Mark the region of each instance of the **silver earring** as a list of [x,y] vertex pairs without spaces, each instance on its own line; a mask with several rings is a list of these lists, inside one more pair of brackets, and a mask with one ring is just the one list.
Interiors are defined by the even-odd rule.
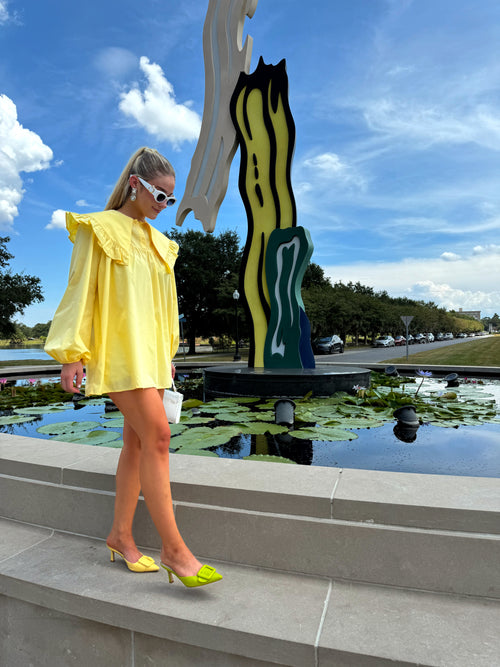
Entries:
[[131,193],[130,199],[131,201],[135,201],[136,199],[137,188],[132,188]]

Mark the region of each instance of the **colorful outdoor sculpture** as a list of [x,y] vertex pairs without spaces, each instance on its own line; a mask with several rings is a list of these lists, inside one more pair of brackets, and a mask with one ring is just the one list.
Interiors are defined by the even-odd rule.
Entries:
[[205,105],[200,139],[193,158],[186,190],[177,215],[177,224],[181,225],[190,209],[202,221],[205,231],[213,231],[218,210],[226,191],[231,161],[238,143],[241,149],[239,188],[247,212],[248,230],[241,275],[241,290],[251,321],[250,367],[299,369],[315,367],[310,340],[310,327],[300,294],[302,279],[313,251],[310,235],[305,229],[296,226],[296,209],[290,174],[295,142],[295,127],[288,101],[288,82],[284,60],[275,66],[265,64],[261,58],[254,74],[248,75],[251,46],[250,36],[241,50],[241,33],[245,16],[253,16],[258,0],[210,0],[204,30],[204,47],[206,78]]

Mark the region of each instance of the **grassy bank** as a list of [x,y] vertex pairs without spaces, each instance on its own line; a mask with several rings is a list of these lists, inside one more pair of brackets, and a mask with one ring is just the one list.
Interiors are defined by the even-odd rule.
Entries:
[[31,347],[38,348],[44,345],[44,340],[42,339],[24,340],[14,345],[10,339],[0,339],[0,348],[14,348],[12,349],[21,348],[27,348]]
[[[409,352],[408,362],[414,364],[418,364],[422,366],[428,365],[475,366],[496,366],[500,367],[500,336],[479,340],[469,341],[432,350],[425,350],[414,353]],[[388,360],[392,363],[397,364],[406,363],[406,356],[400,357]]]

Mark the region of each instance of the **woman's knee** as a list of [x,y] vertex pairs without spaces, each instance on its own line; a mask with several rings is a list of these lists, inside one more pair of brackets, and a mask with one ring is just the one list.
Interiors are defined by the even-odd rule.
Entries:
[[159,455],[164,456],[168,455],[170,444],[170,430],[167,423],[166,428],[164,427],[156,429],[148,438],[147,442],[143,443],[145,452],[148,452]]

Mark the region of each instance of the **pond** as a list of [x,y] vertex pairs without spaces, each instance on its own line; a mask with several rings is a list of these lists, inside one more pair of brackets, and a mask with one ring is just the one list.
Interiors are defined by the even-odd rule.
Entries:
[[35,346],[27,348],[20,348],[16,347],[0,348],[0,361],[8,361],[39,360],[53,361],[51,357],[43,350],[43,346]]
[[[354,405],[356,413],[346,413],[345,400],[355,400],[345,396],[342,402],[336,402],[336,398],[297,402],[294,427],[290,430],[274,423],[273,401],[250,399],[215,401],[186,408],[180,424],[172,426],[171,452],[226,458],[276,460],[305,465],[466,476],[500,477],[500,383],[493,381],[486,386],[464,386],[454,390],[459,394],[463,392],[461,407],[474,405],[481,419],[469,415],[449,418],[447,422],[431,423],[432,413],[422,413],[423,423],[414,430],[412,438],[403,438],[390,408],[380,408],[373,418],[362,405]],[[93,399],[75,407],[72,403],[60,404],[51,408],[24,408],[3,413],[17,419],[17,423],[2,423],[0,431],[25,436],[115,447],[122,447],[121,432],[122,418],[119,412],[105,412],[105,399]],[[443,383],[426,379],[420,396],[432,395]],[[446,407],[438,407],[443,414],[450,411],[449,398]],[[392,390],[385,386],[382,393],[386,394]]]

